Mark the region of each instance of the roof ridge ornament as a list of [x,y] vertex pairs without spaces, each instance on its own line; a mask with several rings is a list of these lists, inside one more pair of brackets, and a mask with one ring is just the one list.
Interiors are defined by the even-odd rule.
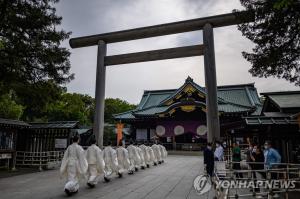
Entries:
[[188,76],[185,82],[193,82],[193,79],[189,76]]

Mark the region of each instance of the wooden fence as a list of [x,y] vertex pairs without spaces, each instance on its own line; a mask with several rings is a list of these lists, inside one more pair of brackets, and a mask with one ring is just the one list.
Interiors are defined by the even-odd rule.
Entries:
[[16,154],[16,166],[25,167],[23,166],[28,167],[32,166],[35,167],[35,166],[39,168],[39,170],[42,170],[43,168],[50,169],[54,168],[60,165],[60,163],[63,157],[64,151],[53,151],[37,152],[17,151]]

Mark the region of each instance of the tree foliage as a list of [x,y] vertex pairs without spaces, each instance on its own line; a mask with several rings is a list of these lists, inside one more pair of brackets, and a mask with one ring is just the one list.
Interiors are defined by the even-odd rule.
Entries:
[[[67,120],[76,120],[80,121],[80,124],[89,126],[92,125],[93,121],[95,102],[94,98],[87,95],[80,94],[74,93],[64,93],[56,102],[52,103],[47,106],[47,112],[44,120],[50,121]],[[109,98],[105,100],[105,123],[114,123],[113,114],[119,113],[134,109],[136,106],[128,103],[128,102],[118,99]]]
[[70,33],[57,28],[61,23],[62,18],[56,15],[56,11],[53,5],[59,0],[1,0],[0,5],[0,95],[8,93],[12,90],[18,95],[19,103],[26,107],[24,114],[25,118],[30,117],[40,117],[45,110],[47,103],[54,101],[57,96],[62,91],[61,85],[65,84],[73,78],[73,74],[70,74],[70,66],[69,57],[70,53],[67,49],[60,46],[61,42],[69,37]]
[[104,119],[105,117],[105,122],[110,123],[114,123],[113,114],[116,114],[124,112],[135,109],[136,107],[136,105],[130,104],[127,102],[118,98],[115,99],[111,98],[107,98],[105,101],[105,114]]
[[250,40],[255,43],[255,47],[253,48],[253,52],[243,52],[243,56],[252,64],[252,68],[249,71],[253,76],[264,77],[274,76],[279,78],[283,78],[300,86],[300,3],[296,0],[277,0],[267,1],[245,0],[240,0],[241,4],[249,11],[255,14],[255,21],[253,22],[239,25],[239,30]]
[[60,98],[60,99],[55,102],[48,105],[47,108],[47,120],[50,121],[62,121],[66,120],[73,121],[77,121],[77,120],[82,124],[86,125],[90,125],[91,123],[91,111],[93,104],[93,98],[87,95],[78,94],[76,93],[63,93]]
[[21,116],[23,112],[24,108],[23,106],[18,104],[13,100],[13,96],[12,93],[8,93],[10,94],[7,94],[0,96],[0,118],[13,119],[19,119]]

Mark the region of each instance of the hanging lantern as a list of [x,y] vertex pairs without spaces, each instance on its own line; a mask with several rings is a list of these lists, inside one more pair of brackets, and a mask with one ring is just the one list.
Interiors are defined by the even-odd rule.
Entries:
[[203,136],[204,135],[207,133],[207,127],[204,125],[200,125],[200,127],[199,125],[197,129],[196,132],[197,130],[197,135]]
[[156,132],[158,136],[163,136],[165,133],[165,127],[161,125],[158,125],[156,128]]
[[184,127],[180,126],[182,125],[177,125],[174,129],[174,134],[176,135],[180,135],[184,134]]

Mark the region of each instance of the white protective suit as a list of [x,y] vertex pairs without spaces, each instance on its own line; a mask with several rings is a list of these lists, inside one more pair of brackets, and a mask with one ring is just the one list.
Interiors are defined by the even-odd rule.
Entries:
[[140,161],[141,159],[140,163],[141,169],[145,169],[146,165],[143,151],[140,147],[136,146],[136,148],[140,157]]
[[118,162],[116,150],[115,150],[110,146],[108,146],[104,148],[103,153],[103,157],[105,164],[105,177],[107,177],[113,174],[114,173],[119,174],[118,166]]
[[74,193],[78,191],[79,187],[79,179],[82,175],[83,177],[87,171],[88,167],[88,165],[84,152],[83,148],[77,143],[72,143],[66,150],[64,154],[64,155],[60,169],[60,172],[61,176],[65,176],[67,178],[67,182],[65,185],[65,191],[69,193]]
[[129,154],[130,166],[131,164],[130,168],[131,170],[136,169],[134,170],[138,170],[139,166],[140,168],[141,161],[137,148],[136,146],[135,148],[135,146],[131,144],[131,146],[130,144],[127,148]]
[[162,162],[161,155],[160,147],[156,144],[153,144],[151,148],[152,148],[156,159],[159,164]]
[[158,146],[160,147],[161,154],[161,158],[163,162],[167,157],[167,152],[166,148],[162,145],[159,144]]
[[128,171],[133,171],[131,170],[130,169],[130,162],[129,157],[128,150],[123,147],[124,146],[119,146],[116,150],[117,153],[118,165],[119,172],[122,173],[127,170]]
[[100,175],[106,173],[104,172],[105,164],[105,163],[103,159],[103,155],[101,150],[97,145],[93,144],[87,149],[86,154],[86,156],[88,164],[88,183],[92,185],[96,185],[98,182],[100,178]]
[[145,163],[147,166],[148,168],[150,165],[152,161],[153,162],[152,160],[151,162],[150,152],[148,149],[149,148],[145,145],[143,144],[139,146],[141,148],[143,152]]
[[147,150],[149,154],[150,158],[150,162],[154,163],[153,164],[153,165],[157,165],[157,163],[158,163],[156,158],[154,154],[154,152],[152,148],[153,147],[147,146]]

